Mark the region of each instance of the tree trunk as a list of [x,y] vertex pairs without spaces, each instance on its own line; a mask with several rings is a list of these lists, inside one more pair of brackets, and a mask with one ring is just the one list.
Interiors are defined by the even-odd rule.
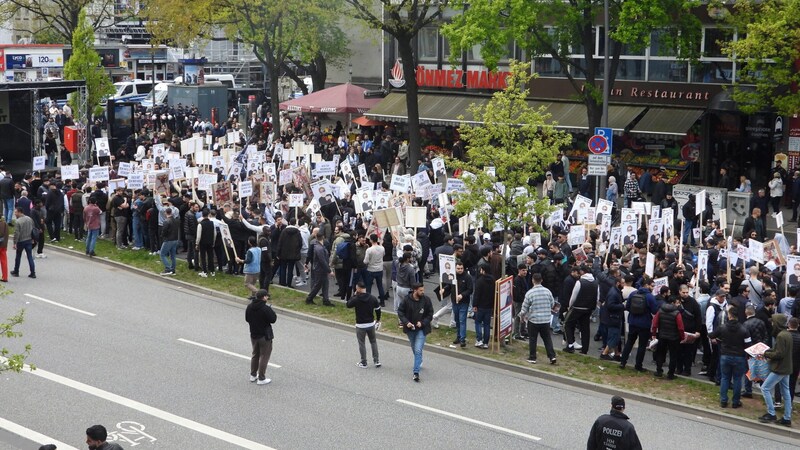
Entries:
[[418,86],[416,81],[415,68],[415,61],[410,37],[406,38],[398,39],[398,51],[401,58],[402,62],[406,91],[407,121],[408,125],[409,147],[409,160],[411,167],[412,173],[416,172],[421,153],[420,148],[420,130],[418,100]]
[[313,90],[316,92],[325,89],[326,80],[327,76],[327,65],[324,55],[318,54],[314,59],[313,63],[309,65],[311,69],[310,72],[313,84]]
[[270,72],[269,89],[271,100],[270,109],[272,116],[272,120],[271,120],[274,136],[275,139],[280,136],[280,124],[279,105],[280,101],[279,96],[279,79],[280,67],[276,62],[274,56],[271,52],[265,52],[268,63],[267,68]]
[[287,63],[282,64],[282,68],[288,77],[294,81],[302,91],[303,95],[308,95],[309,93],[307,87],[301,78],[297,74],[296,70],[288,66]]
[[586,106],[588,121],[589,130],[589,134],[594,134],[594,127],[600,127],[602,119],[602,110],[603,108],[602,101],[598,102],[590,95],[586,95],[584,101]]

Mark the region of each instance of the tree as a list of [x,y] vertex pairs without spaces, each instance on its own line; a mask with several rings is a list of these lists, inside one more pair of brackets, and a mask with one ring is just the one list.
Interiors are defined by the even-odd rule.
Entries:
[[[20,372],[23,368],[26,360],[30,354],[31,346],[26,344],[18,354],[4,346],[0,350],[0,373],[8,371]],[[22,333],[15,329],[24,322],[24,309],[16,314],[0,322],[0,336],[9,339],[14,339],[22,337]],[[4,297],[10,292],[0,286],[0,298]]]
[[723,50],[744,69],[737,71],[737,81],[731,95],[741,110],[747,113],[754,113],[766,107],[774,107],[780,114],[791,115],[800,111],[800,95],[796,87],[800,84],[800,71],[797,66],[800,59],[800,0],[771,0],[759,1],[748,0],[736,3],[733,9],[734,13],[728,16],[729,23],[738,29],[738,39],[727,43]]
[[[498,224],[505,230],[509,230],[516,224],[527,223],[549,211],[549,199],[537,194],[536,189],[529,181],[543,175],[551,163],[555,161],[559,150],[571,144],[571,137],[566,133],[555,129],[544,107],[534,108],[528,102],[530,74],[529,65],[512,61],[506,89],[494,93],[490,101],[483,106],[471,105],[469,111],[473,119],[460,125],[460,135],[467,147],[465,161],[448,158],[448,166],[468,172],[473,175],[462,176],[466,192],[458,195],[454,211],[460,215],[476,212],[479,219],[491,229]],[[487,167],[495,167],[495,177],[483,170]]]
[[320,29],[319,47],[314,55],[307,62],[303,62],[300,58],[290,57],[291,64],[285,63],[283,69],[288,77],[294,80],[305,96],[309,93],[307,87],[301,78],[301,73],[311,77],[314,90],[318,91],[325,88],[328,66],[342,67],[345,61],[350,55],[350,51],[348,47],[348,39],[339,26],[327,26]]
[[[596,22],[603,17],[603,3],[596,0],[544,0],[540,1],[520,0],[457,0],[454,7],[468,5],[464,14],[455,17],[451,23],[443,27],[443,32],[450,44],[452,60],[460,60],[462,52],[481,43],[481,55],[489,69],[495,69],[500,58],[506,55],[509,42],[516,42],[531,58],[550,57],[559,63],[562,73],[570,82],[577,96],[586,106],[590,129],[601,125],[602,111],[602,88],[597,86],[603,75],[603,59],[594,57]],[[691,9],[698,4],[695,0],[642,0],[624,2],[609,0],[611,40],[609,87],[613,87],[623,47],[637,52],[649,45],[654,30],[669,30],[659,37],[666,48],[676,49],[679,58],[695,60],[698,56],[701,33],[701,23]],[[574,58],[579,53],[583,58]]]
[[416,167],[420,154],[419,111],[418,104],[418,85],[415,77],[417,62],[415,47],[416,38],[420,30],[426,26],[441,20],[443,13],[453,1],[449,0],[345,0],[352,8],[356,18],[360,19],[370,28],[382,31],[390,35],[396,40],[404,74],[406,93],[407,118],[409,141],[409,157],[413,168]]
[[81,11],[77,25],[72,37],[72,53],[64,68],[64,78],[68,80],[85,80],[86,84],[87,97],[86,101],[88,110],[81,110],[76,103],[76,95],[71,97],[70,102],[77,119],[83,118],[88,111],[94,111],[104,97],[114,92],[113,85],[110,79],[101,65],[102,59],[94,49],[94,30],[87,21],[85,11]]
[[14,31],[30,33],[38,39],[44,39],[48,42],[36,42],[39,43],[67,43],[72,41],[72,35],[78,26],[80,13],[88,8],[90,12],[89,26],[94,30],[109,27],[134,16],[135,12],[133,8],[120,8],[118,0],[1,0],[0,5],[0,18],[7,20],[21,13],[25,13],[31,16],[31,20],[25,21],[25,28],[12,30]]
[[[319,31],[331,27],[335,27],[342,4],[337,0],[305,0],[301,2],[278,0],[200,0],[187,4],[175,2],[151,1],[144,13],[150,20],[149,29],[153,31],[155,40],[160,41],[170,40],[179,45],[187,46],[192,40],[210,36],[215,27],[222,27],[229,39],[237,40],[251,46],[256,57],[266,68],[270,75],[269,94],[271,98],[272,125],[274,130],[280,130],[279,103],[279,76],[289,62],[296,61],[306,63],[314,60],[328,43],[321,42],[330,34]],[[336,41],[343,46],[347,44],[342,41]]]

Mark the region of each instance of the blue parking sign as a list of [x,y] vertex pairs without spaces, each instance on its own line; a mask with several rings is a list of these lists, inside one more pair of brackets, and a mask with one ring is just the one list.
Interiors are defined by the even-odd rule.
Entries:
[[608,148],[604,154],[610,155],[612,153],[613,145],[613,132],[612,128],[595,127],[594,131],[594,135],[598,135],[606,138],[608,144]]

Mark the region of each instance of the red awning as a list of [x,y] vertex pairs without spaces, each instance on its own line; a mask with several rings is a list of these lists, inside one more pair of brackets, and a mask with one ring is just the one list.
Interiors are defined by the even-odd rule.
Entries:
[[369,127],[385,125],[386,123],[381,121],[370,119],[365,116],[361,116],[352,120],[352,122],[358,125],[365,127]]
[[376,105],[382,99],[378,98],[371,98],[365,99],[363,94],[366,89],[358,86],[347,83],[342,85],[332,87],[292,100],[281,102],[279,106],[281,110],[309,113],[320,113],[341,114],[354,113],[363,114]]

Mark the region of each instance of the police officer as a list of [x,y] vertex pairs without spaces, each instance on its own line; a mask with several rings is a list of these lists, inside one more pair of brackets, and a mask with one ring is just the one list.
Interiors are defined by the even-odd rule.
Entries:
[[611,403],[612,408],[609,414],[605,414],[599,417],[595,422],[591,430],[587,445],[587,450],[641,450],[642,447],[633,425],[628,420],[628,416],[624,414],[625,406],[625,402],[623,398],[619,396],[612,396]]

